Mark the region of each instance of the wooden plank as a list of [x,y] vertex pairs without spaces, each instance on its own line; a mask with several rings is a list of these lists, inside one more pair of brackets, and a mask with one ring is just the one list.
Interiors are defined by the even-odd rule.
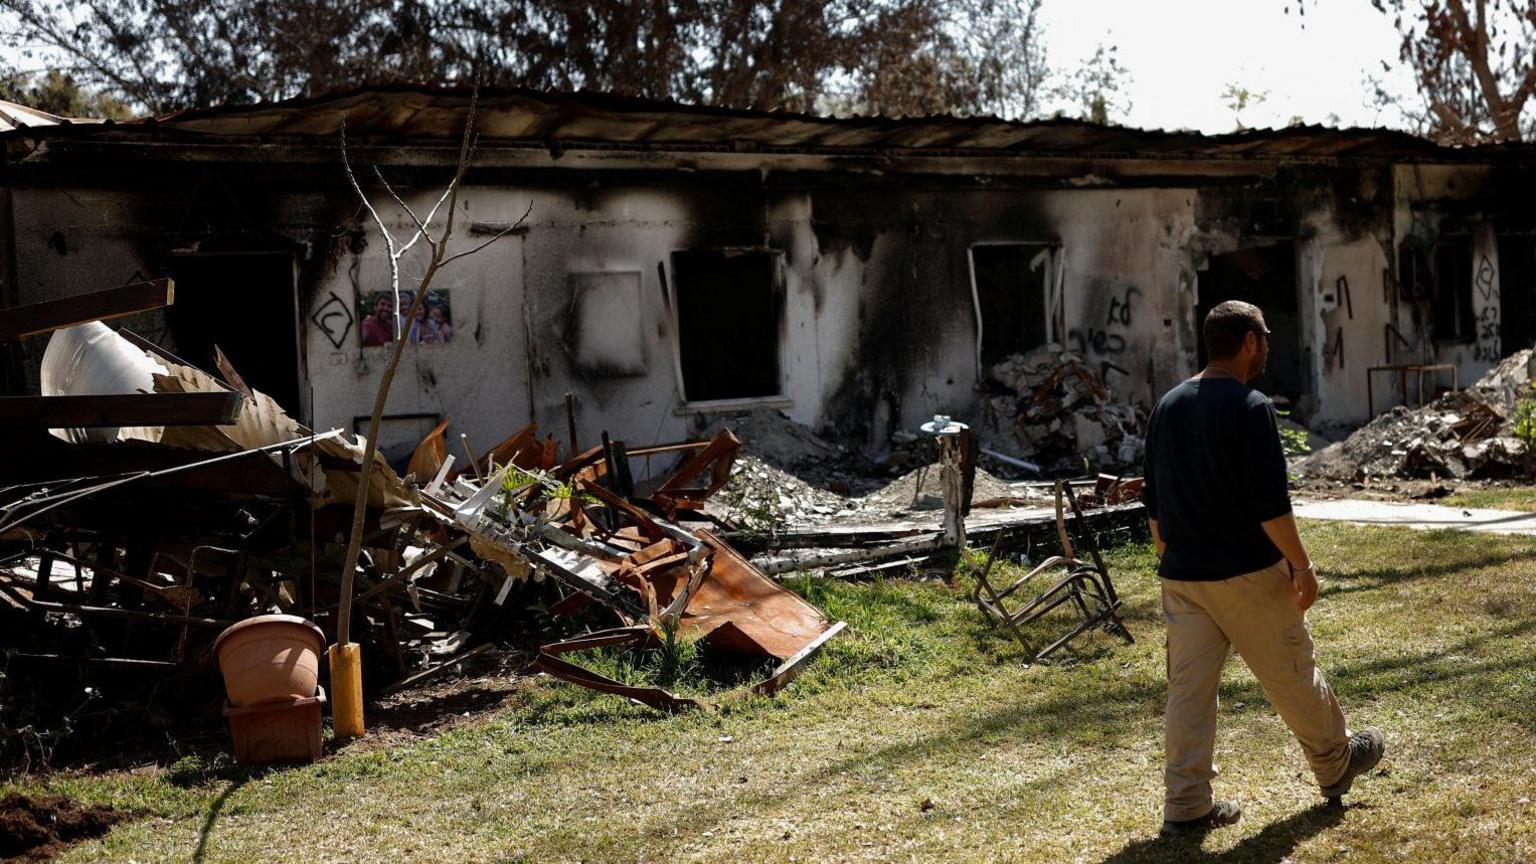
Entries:
[[0,397],[0,425],[46,428],[221,425],[235,424],[244,400],[241,394],[233,392],[192,392],[186,393],[93,395],[85,396],[32,396]]
[[175,662],[132,658],[98,657],[83,657],[55,654],[15,652],[8,655],[14,661],[48,662],[104,668],[128,670],[168,670],[175,669],[180,665]]
[[86,617],[99,617],[154,622],[167,625],[185,625],[223,629],[234,624],[235,620],[221,619],[99,606],[45,601],[31,599],[4,582],[0,582],[0,591],[24,609],[70,614]]
[[71,297],[0,310],[0,340],[16,340],[91,321],[108,320],[172,305],[174,298],[173,282],[169,277]]

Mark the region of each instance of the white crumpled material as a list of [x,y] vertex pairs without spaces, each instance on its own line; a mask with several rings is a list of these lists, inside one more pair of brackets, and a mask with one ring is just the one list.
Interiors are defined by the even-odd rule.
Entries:
[[[56,331],[51,335],[41,363],[41,393],[45,396],[65,395],[76,396],[146,393],[155,393],[154,375],[167,373],[167,368],[99,322],[90,322]],[[130,439],[159,442],[164,432],[164,427],[54,428],[51,434],[71,443],[100,442],[116,442]]]

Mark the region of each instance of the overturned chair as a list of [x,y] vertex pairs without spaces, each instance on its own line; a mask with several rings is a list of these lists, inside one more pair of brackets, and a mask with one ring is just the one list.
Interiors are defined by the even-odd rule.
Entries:
[[[1071,602],[1079,614],[1079,620],[1064,634],[1037,652],[1033,658],[1038,663],[1089,629],[1099,627],[1131,644],[1135,641],[1118,614],[1120,602],[1108,570],[1103,562],[1095,535],[1087,526],[1069,483],[1056,483],[1056,521],[1063,554],[1050,557],[1013,583],[999,591],[988,579],[1004,535],[999,531],[972,593],[972,598],[982,612],[1008,629],[1026,650],[1033,650],[1022,629],[1064,604]],[[1050,586],[1020,607],[1010,611],[1008,601],[1040,577],[1054,571],[1065,571]],[[1083,534],[1092,560],[1091,564],[1077,558],[1075,547],[1066,526],[1063,497],[1070,506],[1074,521]]]

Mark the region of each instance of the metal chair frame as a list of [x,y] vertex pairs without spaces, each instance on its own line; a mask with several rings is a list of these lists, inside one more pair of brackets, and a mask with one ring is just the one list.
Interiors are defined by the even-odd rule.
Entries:
[[[1052,556],[1000,591],[988,579],[1003,537],[1003,531],[998,533],[971,597],[982,612],[1007,628],[1026,650],[1033,650],[1022,629],[1068,601],[1078,609],[1080,620],[1064,634],[1037,652],[1033,659],[1038,663],[1089,629],[1099,627],[1133,645],[1134,640],[1118,613],[1120,602],[1108,570],[1102,559],[1095,535],[1087,528],[1069,483],[1058,482],[1056,486],[1057,527],[1064,554]],[[1065,574],[1023,606],[1010,611],[1005,601],[1023,589],[1039,575],[1064,568]],[[1064,519],[1063,494],[1072,509],[1074,520],[1085,536],[1092,563],[1078,559]]]

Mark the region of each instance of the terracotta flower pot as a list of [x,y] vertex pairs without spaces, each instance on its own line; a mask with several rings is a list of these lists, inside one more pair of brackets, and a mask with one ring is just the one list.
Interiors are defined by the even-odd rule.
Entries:
[[224,678],[228,698],[231,705],[241,707],[315,697],[317,691],[320,655],[324,647],[324,635],[313,623],[296,616],[274,614],[249,618],[226,629],[215,642],[214,651],[216,662]]

